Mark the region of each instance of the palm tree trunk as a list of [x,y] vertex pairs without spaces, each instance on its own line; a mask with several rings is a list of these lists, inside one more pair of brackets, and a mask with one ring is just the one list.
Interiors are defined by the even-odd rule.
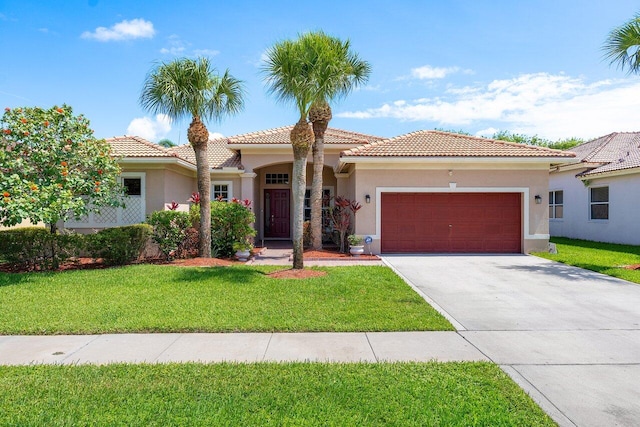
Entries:
[[200,216],[199,239],[199,256],[205,258],[211,258],[211,222],[210,179],[210,171],[207,153],[208,149],[207,145],[208,137],[208,131],[201,121],[199,117],[195,116],[192,121],[188,130],[188,138],[195,152],[197,172],[197,181],[198,191],[200,195]]
[[324,158],[324,135],[328,125],[328,121],[313,121],[313,128],[315,139],[312,149],[313,155],[313,177],[310,195],[311,207],[310,229],[311,233],[311,247],[315,250],[322,250],[322,216],[323,194],[323,180]]
[[294,158],[293,165],[292,191],[293,211],[293,269],[304,269],[303,237],[304,207],[304,197],[306,189],[306,176],[307,160],[308,154],[314,139],[313,131],[306,121],[305,116],[302,116],[291,131],[290,137],[292,145]]
[[306,189],[306,175],[308,148],[298,147],[293,146],[293,150],[294,154],[292,188],[293,214],[293,269],[300,269],[304,268],[303,237],[304,207],[304,197]]

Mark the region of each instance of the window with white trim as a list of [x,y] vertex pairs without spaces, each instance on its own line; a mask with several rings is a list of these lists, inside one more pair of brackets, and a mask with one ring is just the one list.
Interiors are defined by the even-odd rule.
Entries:
[[[331,202],[333,194],[333,187],[323,187],[322,214],[322,225],[323,233],[325,234],[329,233],[333,230],[333,226],[329,214],[329,210],[331,206]],[[310,221],[311,215],[311,204],[310,195],[312,189],[308,188],[305,193],[304,204],[304,221]]]
[[265,183],[268,184],[289,184],[289,174],[287,173],[266,173],[265,178]]
[[213,181],[211,185],[211,200],[217,200],[228,201],[233,198],[232,183],[231,181]]
[[549,219],[563,219],[563,190],[558,190],[554,191],[549,191]]
[[609,186],[606,187],[593,187],[589,189],[590,193],[590,220],[609,220]]

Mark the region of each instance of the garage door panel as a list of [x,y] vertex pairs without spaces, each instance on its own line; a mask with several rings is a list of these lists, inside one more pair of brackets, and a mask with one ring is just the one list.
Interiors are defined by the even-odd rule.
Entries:
[[382,252],[468,252],[521,253],[521,197],[518,193],[382,193],[382,225]]

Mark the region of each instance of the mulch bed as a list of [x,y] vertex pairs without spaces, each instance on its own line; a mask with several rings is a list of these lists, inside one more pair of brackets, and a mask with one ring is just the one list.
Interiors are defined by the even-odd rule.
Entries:
[[278,271],[268,274],[269,277],[279,279],[303,279],[315,277],[321,277],[327,275],[326,271],[322,271],[306,269],[287,269]]
[[[188,267],[217,267],[243,264],[245,263],[233,259],[205,258],[195,257],[197,258],[180,259],[174,260],[169,262],[163,259],[147,259],[143,263]],[[355,257],[349,254],[340,253],[335,250],[306,250],[304,253],[304,259],[308,261],[344,261],[355,260],[370,261],[381,260],[378,256],[365,254]],[[56,271],[97,269],[110,268],[100,259],[84,258],[79,258],[63,263]],[[301,270],[288,269],[279,271],[269,274],[269,277],[278,278],[292,278],[299,279],[323,276],[326,272],[305,269]],[[0,272],[11,273],[21,273],[32,271],[27,268],[4,263],[6,264],[0,264]],[[264,248],[257,248],[252,252],[257,253]],[[636,267],[640,268],[640,264]]]
[[[215,258],[191,258],[187,259],[178,259],[169,262],[163,259],[148,259],[141,263],[147,264],[166,265],[189,267],[211,267],[235,265],[244,263],[239,261]],[[46,271],[60,271],[77,270],[98,269],[111,268],[107,265],[101,259],[83,258],[77,258],[77,259],[63,263],[58,269]],[[0,265],[0,272],[11,273],[21,273],[39,270],[30,270],[24,267],[5,263]]]
[[304,250],[304,259],[310,261],[314,260],[318,261],[339,260],[337,261],[356,260],[361,260],[365,261],[369,260],[374,261],[379,261],[380,259],[377,255],[373,255],[363,254],[357,257],[350,254],[339,253],[338,251],[324,250]]

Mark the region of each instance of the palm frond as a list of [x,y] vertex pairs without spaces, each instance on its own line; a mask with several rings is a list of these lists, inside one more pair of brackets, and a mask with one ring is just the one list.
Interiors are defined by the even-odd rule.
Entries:
[[212,119],[218,121],[224,116],[234,114],[242,109],[244,95],[243,82],[230,75],[228,69],[221,78],[208,59],[203,57],[198,59],[182,58],[166,63],[159,63],[146,77],[140,97],[140,103],[143,108],[155,114],[160,113],[166,114],[173,120],[179,120],[191,116],[195,116]]
[[640,72],[640,15],[636,15],[634,18],[621,26],[616,28],[610,32],[603,46],[605,59],[609,60],[611,65],[616,64],[620,69],[625,70],[629,73],[636,73]]

